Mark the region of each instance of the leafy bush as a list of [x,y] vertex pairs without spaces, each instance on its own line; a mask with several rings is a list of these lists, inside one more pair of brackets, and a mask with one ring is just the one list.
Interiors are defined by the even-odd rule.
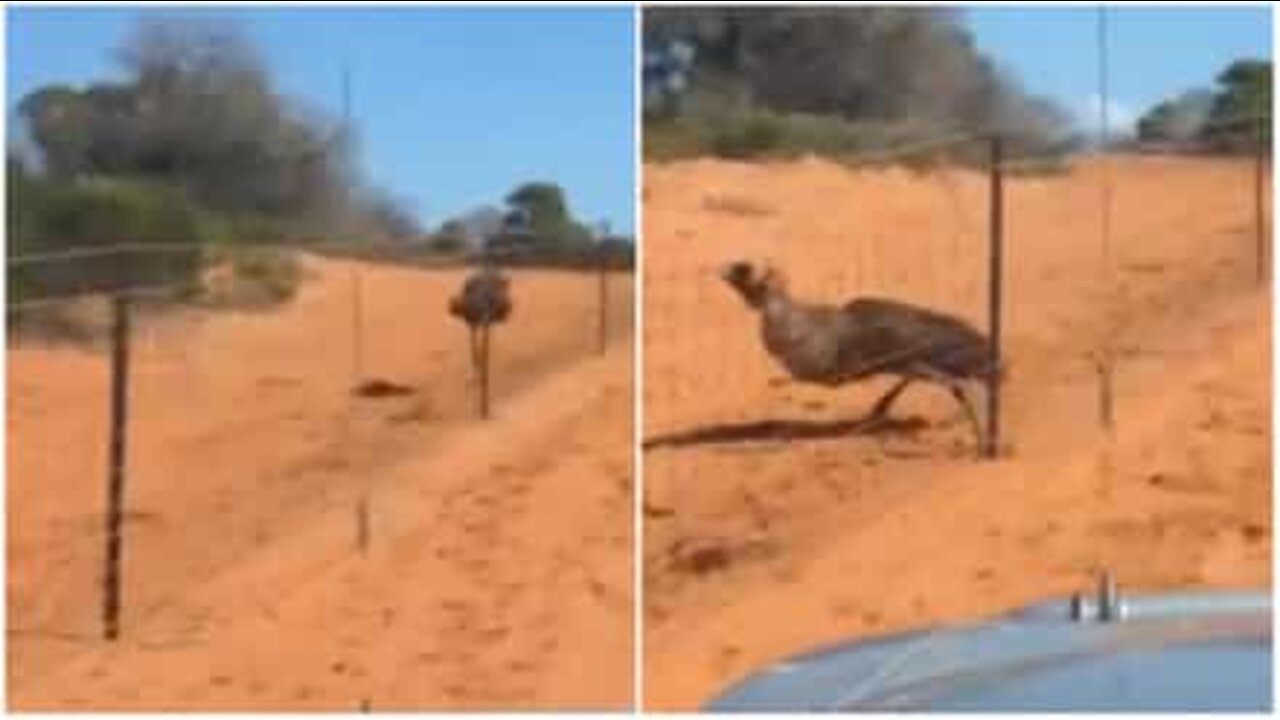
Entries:
[[761,112],[724,117],[722,121],[711,127],[708,142],[711,152],[716,156],[733,159],[746,159],[769,155],[785,149],[790,142],[785,121],[769,113]]
[[[649,117],[645,130],[643,154],[648,161],[664,161],[706,156],[745,161],[791,159],[813,154],[839,162],[859,164],[894,164],[922,170],[940,163],[987,167],[990,156],[990,145],[981,137],[901,156],[877,157],[877,153],[953,134],[956,130],[922,123],[852,122],[836,116],[743,109],[705,108],[699,113],[664,119]],[[1040,174],[1060,171],[1066,167],[1066,158],[1077,146],[1077,138],[1065,137],[1055,143],[1029,136],[1005,135],[1005,159],[1015,161],[1031,155],[1042,159],[1034,165],[1017,165],[1019,174]]]
[[446,233],[439,233],[431,237],[427,244],[429,249],[433,252],[439,254],[454,255],[463,252],[466,248],[466,240],[457,235]]
[[670,120],[652,120],[646,128],[645,155],[652,160],[666,160],[688,157],[709,156],[741,160],[793,158],[811,154],[841,160],[862,152],[886,148],[922,137],[930,137],[946,132],[941,128],[926,128],[903,123],[854,123],[838,117],[759,110],[736,109],[709,111]]
[[[9,266],[9,302],[90,292],[156,285],[167,285],[193,281],[200,267],[199,244],[205,231],[200,213],[177,190],[153,183],[133,180],[90,180],[73,183],[55,183],[11,171],[9,190],[8,255],[54,252],[65,249],[122,245],[138,246],[138,250],[46,263],[29,263]],[[162,252],[143,252],[146,245],[166,245]],[[181,248],[191,244],[190,252]]]
[[213,254],[211,269],[206,276],[201,298],[206,304],[224,307],[268,307],[287,302],[295,296],[303,278],[302,267],[296,252],[288,249],[243,245],[239,246],[220,246]]

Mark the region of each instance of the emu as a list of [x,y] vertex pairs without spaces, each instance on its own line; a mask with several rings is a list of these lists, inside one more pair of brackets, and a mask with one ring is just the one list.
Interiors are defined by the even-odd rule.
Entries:
[[482,418],[488,418],[488,364],[490,341],[490,327],[507,321],[512,310],[508,278],[496,267],[487,264],[467,276],[460,292],[449,300],[449,313],[464,322],[468,328],[472,364],[479,374],[480,386],[480,412]]
[[854,299],[839,307],[794,301],[788,292],[784,276],[774,268],[739,261],[728,264],[721,271],[721,276],[761,318],[761,330],[766,350],[798,381],[835,387],[881,375],[897,376],[898,380],[873,406],[865,421],[872,423],[883,421],[895,401],[914,382],[927,382],[945,386],[960,405],[982,447],[983,431],[965,389],[965,382],[985,381],[1000,370],[992,365],[987,337],[960,319],[898,301],[867,297]]

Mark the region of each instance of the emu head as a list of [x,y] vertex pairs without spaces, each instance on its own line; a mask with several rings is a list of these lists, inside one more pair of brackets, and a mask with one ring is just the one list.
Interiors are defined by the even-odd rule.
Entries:
[[755,266],[745,261],[734,261],[724,266],[719,274],[729,285],[735,289],[751,308],[761,308],[770,294],[785,293],[785,279],[779,271],[767,265]]

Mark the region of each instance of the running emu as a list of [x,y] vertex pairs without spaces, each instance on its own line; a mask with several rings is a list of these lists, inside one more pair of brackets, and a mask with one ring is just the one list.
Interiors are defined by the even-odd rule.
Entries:
[[763,341],[769,353],[786,367],[793,379],[833,387],[883,374],[897,376],[899,380],[875,404],[867,417],[868,422],[884,421],[892,404],[910,384],[919,380],[944,385],[961,406],[976,435],[981,448],[984,433],[965,389],[965,382],[986,380],[992,371],[988,342],[985,336],[961,320],[901,302],[872,298],[857,298],[840,307],[795,302],[787,292],[785,280],[777,270],[739,261],[723,267],[721,275],[751,307],[761,313]]
[[449,304],[449,314],[465,322],[468,328],[472,364],[479,376],[480,386],[480,413],[482,418],[488,418],[488,363],[491,326],[504,322],[510,315],[512,308],[509,290],[509,279],[496,268],[490,265],[486,265],[468,275],[459,294],[451,298]]

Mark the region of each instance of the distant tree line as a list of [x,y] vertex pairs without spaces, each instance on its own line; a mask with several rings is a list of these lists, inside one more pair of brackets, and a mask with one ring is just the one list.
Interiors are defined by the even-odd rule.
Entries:
[[[789,149],[838,153],[891,144],[908,136],[917,138],[951,132],[1001,132],[1015,148],[1033,151],[1065,147],[1078,141],[1069,115],[1050,101],[1027,93],[978,51],[959,9],[934,7],[757,7],[657,7],[646,10],[643,29],[646,52],[646,153],[653,154],[686,149],[730,156],[749,156]],[[665,93],[663,69],[685,65],[691,55],[691,69]],[[670,49],[671,61],[663,63],[662,53]]]
[[[168,19],[138,23],[117,52],[123,78],[94,82],[82,87],[54,84],[35,89],[18,102],[17,113],[21,134],[34,151],[7,163],[9,255],[92,244],[161,242],[233,246],[323,238],[327,240],[409,238],[422,234],[414,218],[391,198],[362,184],[353,162],[353,139],[343,128],[291,102],[277,91],[261,57],[236,24]],[[82,263],[75,269],[23,268],[10,298],[62,292],[103,285],[103,277],[91,277],[108,263]],[[143,283],[160,280],[150,263],[138,257],[119,260],[133,270],[130,280]],[[200,263],[170,264],[164,266],[164,280],[196,272]]]
[[553,182],[540,180],[522,183],[505,196],[503,207],[483,207],[459,217],[446,220],[428,241],[436,249],[445,252],[479,251],[487,245],[522,250],[529,254],[549,255],[556,253],[589,252],[604,232],[604,228],[594,227],[574,216],[564,188]]
[[1270,147],[1272,114],[1272,66],[1270,61],[1254,59],[1238,59],[1229,64],[1217,77],[1215,87],[1191,89],[1175,97],[1157,103],[1139,118],[1136,128],[1138,140],[1147,142],[1195,143],[1216,151],[1240,151],[1257,147],[1257,132],[1261,131],[1264,147]]

